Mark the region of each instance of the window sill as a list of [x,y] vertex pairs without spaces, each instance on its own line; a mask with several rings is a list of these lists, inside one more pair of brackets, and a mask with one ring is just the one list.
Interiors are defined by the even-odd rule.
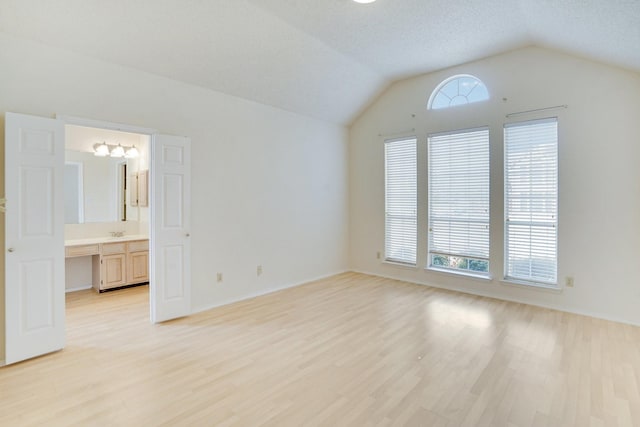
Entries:
[[477,279],[483,281],[492,281],[492,275],[477,274],[449,269],[430,267],[425,267],[425,271],[457,276],[460,276],[468,278]]
[[521,287],[536,290],[546,291],[554,293],[562,293],[563,289],[557,285],[547,284],[546,283],[534,282],[521,281],[513,279],[504,278],[500,281],[502,285]]
[[409,264],[398,262],[386,260],[384,260],[380,263],[384,264],[389,265],[396,267],[401,267],[407,269],[411,269],[415,270],[418,266],[415,264]]

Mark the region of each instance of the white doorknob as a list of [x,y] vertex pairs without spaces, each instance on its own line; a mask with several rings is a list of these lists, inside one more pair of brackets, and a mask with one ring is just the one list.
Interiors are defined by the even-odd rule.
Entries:
[[7,251],[11,253],[14,252],[14,248],[8,248]]

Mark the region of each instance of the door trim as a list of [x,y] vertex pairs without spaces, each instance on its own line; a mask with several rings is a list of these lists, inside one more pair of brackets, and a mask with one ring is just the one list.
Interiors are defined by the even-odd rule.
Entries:
[[[152,147],[154,144],[154,135],[161,133],[157,130],[152,128],[148,128],[121,123],[86,118],[61,114],[55,114],[56,119],[61,121],[65,125],[74,125],[100,129],[119,131],[144,135],[149,137],[149,170],[155,166],[151,155]],[[149,298],[150,310],[155,303],[152,297],[156,284],[151,279],[149,282]],[[152,258],[154,257],[153,244],[150,228],[149,231],[149,267],[151,270]],[[150,217],[154,212],[150,208],[149,213]],[[149,314],[149,320],[151,324],[152,318]],[[153,199],[151,198],[150,202],[153,203]],[[151,224],[151,216],[149,220]]]
[[74,125],[119,131],[149,135],[150,136],[159,132],[157,129],[141,127],[137,126],[114,122],[109,122],[95,119],[91,119],[74,116],[56,114],[55,118],[62,121],[66,125]]

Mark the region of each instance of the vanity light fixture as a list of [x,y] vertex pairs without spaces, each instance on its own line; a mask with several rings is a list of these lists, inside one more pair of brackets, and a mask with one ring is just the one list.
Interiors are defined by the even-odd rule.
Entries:
[[140,154],[138,149],[134,145],[130,147],[123,147],[120,143],[116,146],[112,145],[109,145],[105,142],[94,145],[94,155],[100,157],[105,157],[109,156],[115,158],[119,158],[124,157],[130,159],[139,157]]
[[353,0],[354,2],[364,4],[372,3],[377,0]]
[[125,158],[136,158],[139,156],[139,152],[135,146],[134,144],[133,146],[126,150],[125,154]]
[[117,146],[111,150],[110,156],[113,157],[118,158],[123,157],[125,156],[125,152],[123,147],[119,144]]
[[106,142],[102,142],[104,143],[94,145],[94,155],[100,157],[105,157],[109,155],[110,153],[109,147],[107,146]]

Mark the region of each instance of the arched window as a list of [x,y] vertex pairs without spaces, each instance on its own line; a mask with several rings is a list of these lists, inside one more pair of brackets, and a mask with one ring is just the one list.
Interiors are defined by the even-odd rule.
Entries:
[[483,101],[489,99],[489,94],[487,89],[483,82],[477,78],[471,75],[455,75],[445,80],[438,85],[429,98],[428,109],[442,109],[472,103]]

